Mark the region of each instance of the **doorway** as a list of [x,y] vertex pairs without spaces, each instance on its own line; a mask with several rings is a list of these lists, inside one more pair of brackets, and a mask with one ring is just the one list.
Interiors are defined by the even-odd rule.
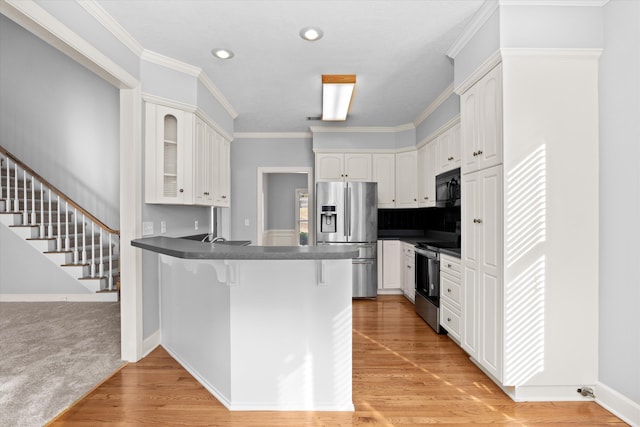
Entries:
[[260,167],[258,171],[257,200],[257,244],[263,246],[301,246],[314,244],[313,221],[313,169],[308,167],[276,167],[264,168]]

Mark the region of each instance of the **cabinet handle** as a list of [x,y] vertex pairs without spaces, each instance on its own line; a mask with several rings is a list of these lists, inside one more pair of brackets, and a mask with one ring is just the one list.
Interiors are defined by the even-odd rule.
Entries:
[[473,222],[478,224],[482,223],[482,220],[480,219],[475,218],[474,217]]
[[395,199],[391,200],[394,202],[395,202]]
[[343,177],[346,175],[342,174],[339,176]]
[[428,197],[424,197],[424,200],[428,200]]
[[475,152],[474,150],[473,155],[475,158],[478,154],[478,152],[476,151]]
[[184,189],[180,189],[179,192],[182,193],[184,192]]
[[452,266],[449,262],[447,265],[448,268],[451,268]]
[[418,200],[416,198],[412,199],[414,200],[414,202]]
[[482,150],[478,150],[477,155],[479,155],[483,154],[483,151]]
[[451,318],[448,317],[447,320],[447,322],[451,322]]
[[451,293],[451,289],[449,288],[447,288],[447,292],[450,293]]
[[448,161],[450,161],[454,160],[454,157],[448,157]]
[[225,195],[223,195],[222,198],[225,199],[228,197]]

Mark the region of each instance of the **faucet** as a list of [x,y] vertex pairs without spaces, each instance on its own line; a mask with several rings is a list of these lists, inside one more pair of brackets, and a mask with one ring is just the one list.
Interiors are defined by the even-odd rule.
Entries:
[[215,237],[212,241],[211,239],[211,243],[220,242],[224,242],[227,240],[223,237]]

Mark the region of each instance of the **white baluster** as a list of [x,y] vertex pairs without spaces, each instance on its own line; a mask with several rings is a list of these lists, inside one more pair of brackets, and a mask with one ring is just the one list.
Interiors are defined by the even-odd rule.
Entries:
[[94,233],[95,235],[94,227],[94,223],[92,220],[91,225],[91,277],[95,277],[96,273],[95,264],[95,243],[94,238],[95,240]]
[[65,250],[69,250],[70,246],[69,229],[69,219],[70,221],[69,212],[69,206],[68,201],[65,201],[65,242],[64,244]]
[[51,189],[49,189],[48,194],[48,233],[47,237],[52,239],[53,235],[53,231],[52,214],[52,193]]
[[74,239],[74,263],[77,264],[79,263],[79,246],[78,227],[78,223],[77,208],[74,208],[74,224],[75,228]]
[[18,173],[18,165],[14,160],[14,193],[13,210],[14,212],[19,210],[19,200]]
[[86,220],[84,212],[83,215],[83,219],[82,223],[83,227],[82,232],[82,263],[86,265],[86,255],[87,257],[86,248],[86,238],[85,240],[86,232]]
[[26,225],[29,224],[29,219],[27,203],[27,177],[26,170],[23,169],[23,218],[22,222]]
[[110,291],[113,290],[113,256],[112,239],[112,235],[110,232],[108,241],[109,245],[108,252],[109,261],[108,272],[108,288]]
[[5,201],[6,199],[5,207],[5,211],[10,213],[11,209],[11,195],[10,174],[10,169],[9,158],[7,154],[6,159],[6,194]]
[[43,187],[43,183],[41,183],[40,188],[40,230],[39,237],[44,238],[45,236],[45,231],[44,220],[45,216],[44,203],[45,192]]
[[[2,189],[4,188],[1,184],[0,187],[0,199],[5,199],[5,197],[3,197],[4,190]],[[1,161],[4,159],[0,158],[0,168],[5,162]],[[1,167],[0,169],[0,181],[2,180]],[[6,208],[6,203],[5,205],[5,210]],[[7,199],[8,201],[8,198]]]
[[62,242],[61,225],[61,221],[60,212],[61,208],[60,201],[60,197],[58,194],[57,199],[57,223],[56,242],[56,246],[58,251],[62,251]]
[[31,179],[32,179],[31,192],[31,217],[30,224],[32,225],[36,225],[36,221],[35,192],[35,188],[36,186],[35,181],[35,177],[32,176]]
[[99,241],[100,245],[99,252],[99,277],[104,277],[104,273],[103,252],[103,231],[101,227],[99,230],[100,236]]

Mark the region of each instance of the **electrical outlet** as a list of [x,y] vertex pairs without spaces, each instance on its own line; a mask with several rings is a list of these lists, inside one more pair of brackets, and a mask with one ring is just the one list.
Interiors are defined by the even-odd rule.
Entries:
[[244,220],[244,225],[248,227],[250,224],[249,220],[250,219],[246,218]]
[[161,221],[160,226],[161,224],[161,233],[166,233],[167,229],[166,228],[166,221]]
[[143,222],[142,225],[143,229],[142,230],[142,235],[145,236],[154,234],[154,231],[153,222]]
[[199,224],[197,220],[196,220],[194,224],[195,231],[196,230],[198,230],[199,226]]

